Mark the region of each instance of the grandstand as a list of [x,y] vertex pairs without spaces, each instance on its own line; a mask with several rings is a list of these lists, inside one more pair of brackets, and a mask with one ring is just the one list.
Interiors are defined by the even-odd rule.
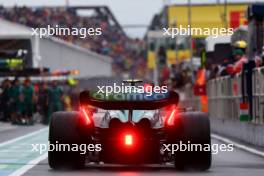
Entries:
[[[4,53],[9,53],[21,50],[26,52],[25,56],[18,58],[22,59],[22,69],[29,68],[48,68],[51,72],[56,71],[56,72],[60,71],[63,72],[71,70],[79,70],[78,78],[84,77],[103,76],[108,76],[112,74],[112,68],[111,64],[112,60],[110,57],[104,56],[78,46],[61,39],[54,37],[40,38],[36,35],[32,35],[32,32],[30,28],[20,24],[14,23],[1,19],[0,20],[0,75],[13,75],[15,70],[13,69],[8,71],[10,67],[5,64],[5,61],[10,60],[18,59],[17,54],[16,56],[8,54],[8,56]],[[101,71],[97,69],[99,66],[102,70]],[[17,72],[21,77],[21,72]]]
[[85,7],[33,7],[22,7],[4,8],[0,8],[0,18],[16,23],[35,28],[45,28],[49,25],[63,27],[74,27],[78,28],[87,27],[85,28],[91,27],[95,28],[99,26],[102,30],[102,35],[98,36],[88,36],[84,39],[77,36],[68,35],[66,36],[55,36],[67,42],[100,54],[113,58],[113,68],[115,74],[118,75],[125,72],[134,76],[140,76],[144,75],[145,61],[143,49],[144,44],[141,40],[129,38],[124,32],[120,25],[108,7],[104,6],[87,6]]

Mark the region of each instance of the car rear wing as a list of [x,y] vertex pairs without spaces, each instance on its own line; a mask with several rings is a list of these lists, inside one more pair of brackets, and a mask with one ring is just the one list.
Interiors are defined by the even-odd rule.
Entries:
[[[151,98],[147,100],[113,100],[96,98],[94,97],[92,92],[88,91],[84,91],[80,93],[80,98],[79,96],[80,104],[81,106],[86,105],[88,105],[96,107],[107,110],[125,110],[129,109],[138,110],[152,110],[159,109],[166,106],[171,105],[177,105],[179,101],[179,96],[177,92],[173,91],[168,92],[164,98],[152,99]],[[136,96],[135,94],[131,94],[129,95]]]

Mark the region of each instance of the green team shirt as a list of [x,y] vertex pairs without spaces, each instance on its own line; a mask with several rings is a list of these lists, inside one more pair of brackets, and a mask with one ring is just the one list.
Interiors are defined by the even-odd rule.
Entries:
[[61,97],[63,93],[62,89],[60,87],[56,87],[54,88],[50,88],[49,91],[49,102],[52,103],[60,103],[61,101]]
[[10,92],[10,96],[13,101],[17,102],[19,100],[19,96],[21,92],[21,87],[19,86],[13,86],[12,88],[11,86]]
[[28,104],[32,104],[33,102],[33,95],[34,91],[33,86],[29,85],[31,86],[27,86],[23,87],[23,91],[22,92],[24,96],[24,103]]

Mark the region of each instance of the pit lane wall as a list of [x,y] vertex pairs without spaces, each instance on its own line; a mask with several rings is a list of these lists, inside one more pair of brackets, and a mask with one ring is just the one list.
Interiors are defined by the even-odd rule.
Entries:
[[[252,120],[245,122],[240,121],[240,104],[242,101],[242,96],[241,75],[236,75],[233,77],[228,76],[224,77],[220,77],[215,79],[209,80],[207,83],[208,111],[211,123],[212,132],[248,143],[261,147],[264,147],[264,67],[260,68],[256,68],[253,72],[253,79],[252,81],[253,87]],[[192,89],[189,85],[189,88],[185,90],[185,96],[187,101],[184,100],[185,106],[192,106],[195,110],[200,110],[199,97],[195,97],[192,93]]]

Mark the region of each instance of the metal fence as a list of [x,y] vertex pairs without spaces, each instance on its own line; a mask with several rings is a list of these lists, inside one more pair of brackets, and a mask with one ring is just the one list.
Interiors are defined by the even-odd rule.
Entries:
[[241,75],[238,75],[232,78],[227,76],[225,77],[221,77],[216,79],[210,80],[207,84],[208,106],[208,110],[210,117],[219,118],[239,119],[239,110],[240,110],[239,106],[242,99],[241,86]]
[[264,124],[264,67],[260,68],[258,68],[254,70],[253,77],[253,122],[260,124]]
[[184,90],[179,91],[180,97],[180,106],[183,107],[190,107],[194,110],[201,110],[200,98],[194,95],[193,90],[192,84],[187,84],[184,88]]
[[[208,105],[208,110],[210,117],[223,119],[224,118],[239,120],[240,110],[240,104],[242,101],[242,88],[241,73],[232,77],[228,76],[224,77],[221,77],[208,81],[207,85]],[[252,119],[252,123],[263,124],[264,122],[264,67],[260,68],[256,68],[253,72],[253,80],[252,84],[253,88]],[[247,99],[246,95],[244,98]]]

